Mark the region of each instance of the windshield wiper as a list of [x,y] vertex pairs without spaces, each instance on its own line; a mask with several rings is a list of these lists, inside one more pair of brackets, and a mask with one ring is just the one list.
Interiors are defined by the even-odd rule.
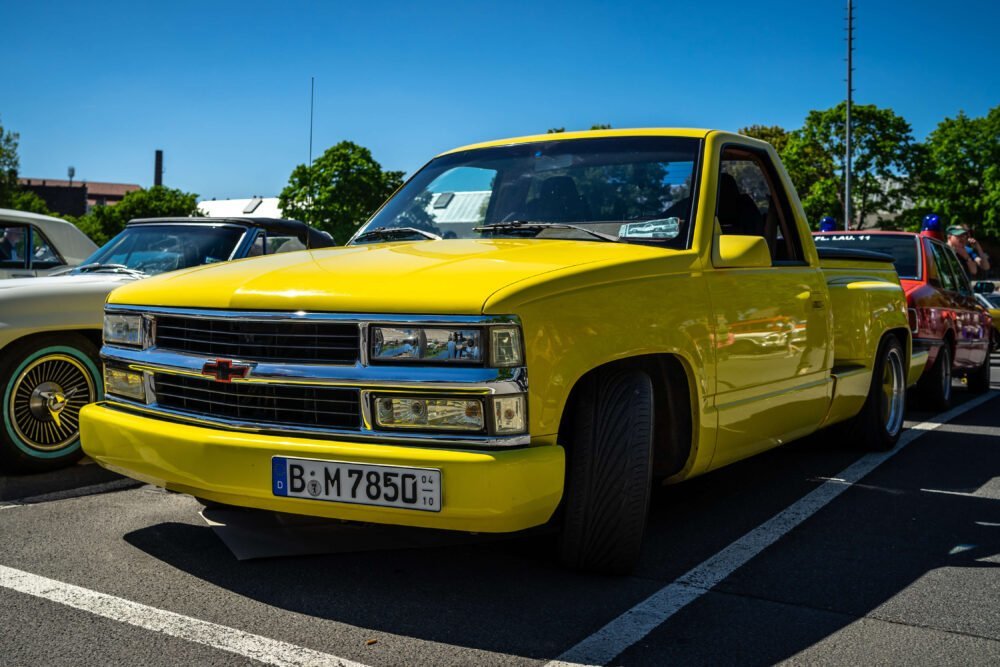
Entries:
[[538,222],[523,220],[514,220],[505,222],[495,223],[472,228],[477,231],[533,230],[556,229],[570,229],[583,232],[604,241],[615,242],[620,242],[617,237],[580,226],[566,223]]
[[431,232],[412,227],[393,227],[389,228],[383,227],[376,227],[376,228],[366,231],[354,238],[352,242],[353,243],[366,238],[393,238],[399,236],[419,235],[432,240],[442,240],[442,237]]
[[97,262],[76,267],[75,271],[83,273],[86,272],[106,272],[121,273],[136,277],[145,277],[148,275],[141,271],[130,268],[123,264],[101,263]]

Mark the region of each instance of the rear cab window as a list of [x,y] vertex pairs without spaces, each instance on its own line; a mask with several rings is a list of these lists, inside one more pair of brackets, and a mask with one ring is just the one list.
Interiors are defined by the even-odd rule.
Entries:
[[818,234],[813,236],[817,247],[857,249],[884,253],[893,257],[893,263],[900,278],[911,280],[921,280],[921,270],[919,256],[919,237],[907,235],[850,233],[839,233],[835,234]]

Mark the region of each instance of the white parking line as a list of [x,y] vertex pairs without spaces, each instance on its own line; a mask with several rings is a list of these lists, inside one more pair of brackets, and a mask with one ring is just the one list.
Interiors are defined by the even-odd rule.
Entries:
[[784,510],[613,620],[597,631],[566,651],[556,659],[547,663],[545,667],[577,667],[581,665],[605,665],[647,635],[680,610],[703,595],[860,480],[911,442],[944,423],[996,397],[998,392],[990,391],[928,421],[916,425],[903,433],[896,447],[888,452],[867,454]]
[[364,665],[328,654],[160,609],[0,565],[0,587],[41,598],[94,614],[99,616],[235,654],[267,664],[285,667],[364,667]]

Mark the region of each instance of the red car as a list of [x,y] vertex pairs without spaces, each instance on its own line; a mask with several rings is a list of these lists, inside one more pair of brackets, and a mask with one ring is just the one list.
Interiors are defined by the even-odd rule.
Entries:
[[929,235],[901,232],[864,231],[860,232],[826,232],[813,234],[818,247],[840,247],[862,249],[891,255],[907,296],[914,351],[927,350],[929,354],[927,365],[916,388],[920,398],[931,408],[944,409],[951,404],[952,376],[966,377],[969,391],[984,392],[990,388],[990,351],[992,318],[977,302],[968,278],[951,248],[945,243]]

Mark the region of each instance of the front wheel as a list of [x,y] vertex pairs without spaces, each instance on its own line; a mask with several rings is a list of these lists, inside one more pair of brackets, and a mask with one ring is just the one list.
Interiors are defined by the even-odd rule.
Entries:
[[0,387],[2,391],[0,442],[0,469],[15,472],[39,472],[69,465],[80,458],[79,413],[83,406],[100,398],[103,390],[98,369],[98,351],[89,340],[78,334],[67,333],[35,337],[5,348],[0,366]]
[[653,391],[650,376],[640,371],[598,371],[583,382],[574,404],[572,440],[567,445],[567,468],[563,526],[559,548],[560,560],[570,568],[609,574],[629,573],[638,560],[647,516],[651,486],[653,443]]
[[869,393],[860,413],[846,424],[848,441],[857,443],[861,448],[871,451],[888,451],[894,447],[900,436],[904,420],[907,374],[903,347],[895,337],[887,336],[880,344],[874,367]]

